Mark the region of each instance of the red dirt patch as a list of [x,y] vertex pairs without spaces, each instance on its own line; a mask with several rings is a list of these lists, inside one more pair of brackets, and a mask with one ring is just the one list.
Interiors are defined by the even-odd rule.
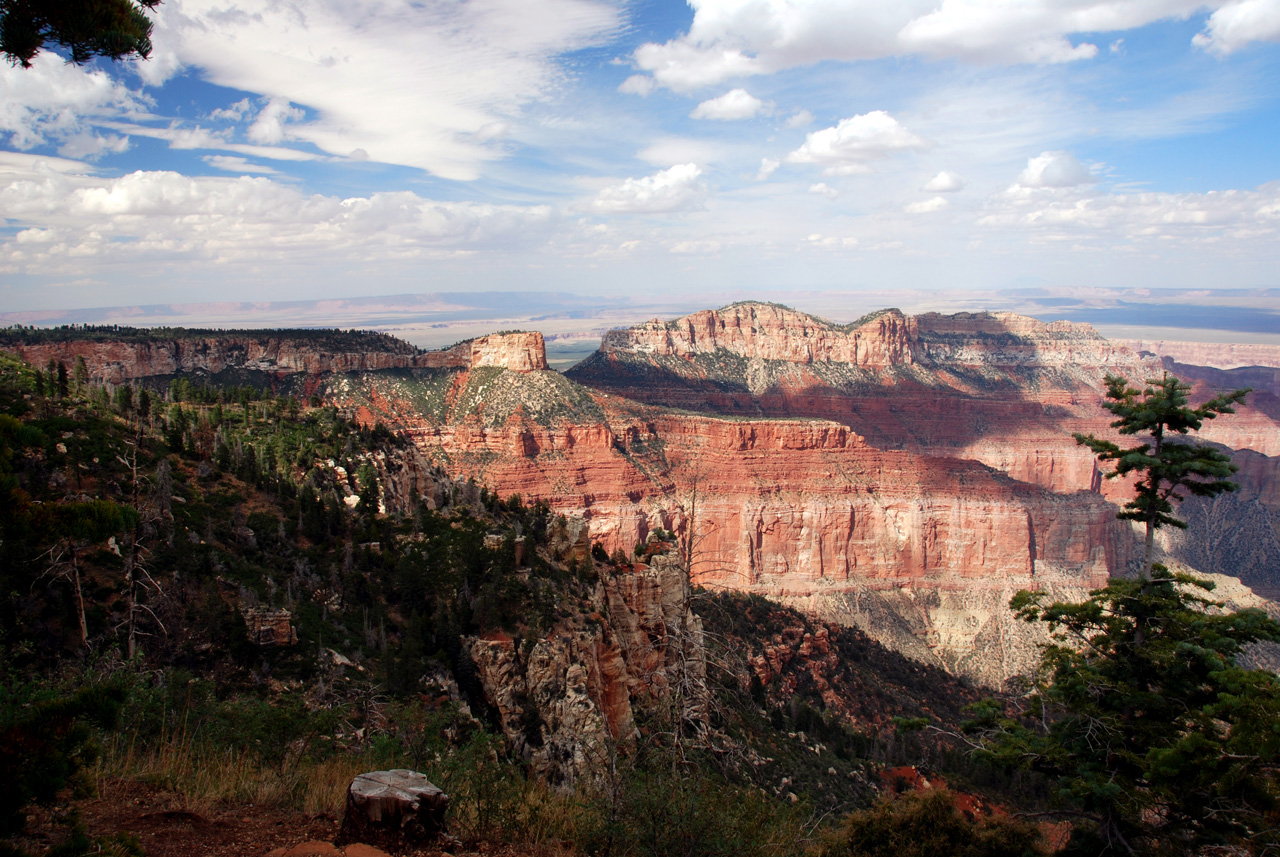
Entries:
[[[125,780],[99,781],[100,796],[76,802],[90,834],[98,836],[124,832],[137,836],[148,857],[265,857],[272,852],[300,857],[304,854],[355,857],[377,857],[382,852],[365,845],[349,845],[344,849],[335,848],[330,841],[338,834],[340,820],[326,814],[315,816],[292,810],[258,806],[226,804],[208,808],[191,809],[181,796],[147,784]],[[511,846],[482,844],[476,851],[449,851],[434,848],[412,852],[403,857],[475,857],[566,857],[567,852]],[[50,812],[37,810],[30,813],[27,834],[14,842],[31,851],[43,851],[63,838],[63,829],[55,825]]]

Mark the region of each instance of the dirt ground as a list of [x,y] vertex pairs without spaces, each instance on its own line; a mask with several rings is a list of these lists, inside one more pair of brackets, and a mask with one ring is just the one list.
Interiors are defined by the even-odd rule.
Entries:
[[[181,797],[150,785],[126,780],[100,781],[98,797],[75,802],[90,833],[97,836],[123,832],[137,836],[148,857],[266,857],[273,850],[283,857],[330,854],[339,857],[343,852],[322,847],[337,835],[341,820],[329,815],[313,816],[295,811],[249,805],[225,805],[197,812],[186,808]],[[61,840],[64,834],[50,811],[34,810],[29,816],[26,835],[16,842],[24,848],[38,853]],[[551,857],[550,852],[537,852],[505,845],[481,845],[476,851],[431,849],[413,852],[405,857]],[[357,850],[349,848],[348,857],[357,857]],[[366,850],[361,857],[377,857]]]

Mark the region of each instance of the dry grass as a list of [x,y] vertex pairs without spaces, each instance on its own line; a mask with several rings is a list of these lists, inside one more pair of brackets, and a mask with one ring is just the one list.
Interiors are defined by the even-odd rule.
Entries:
[[362,754],[329,758],[321,761],[287,758],[277,764],[266,764],[256,753],[246,749],[214,750],[184,739],[163,741],[143,747],[122,735],[106,742],[98,767],[97,776],[136,779],[162,787],[181,796],[185,808],[199,812],[221,803],[242,803],[340,815],[344,807],[346,789],[355,776],[371,769],[371,761]]

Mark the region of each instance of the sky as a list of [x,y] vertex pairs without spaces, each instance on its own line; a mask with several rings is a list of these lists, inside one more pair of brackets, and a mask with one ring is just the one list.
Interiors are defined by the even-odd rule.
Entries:
[[211,301],[287,301],[374,295],[538,290],[654,301],[740,293],[775,297],[830,289],[881,293],[1016,289],[1270,289],[1280,281],[1280,0],[655,0],[164,0],[156,12],[150,60],[74,66],[45,51],[29,70],[0,64],[0,311]]

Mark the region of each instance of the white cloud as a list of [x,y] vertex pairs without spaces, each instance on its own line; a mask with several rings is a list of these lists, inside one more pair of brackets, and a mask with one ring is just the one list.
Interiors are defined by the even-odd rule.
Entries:
[[229,121],[236,122],[244,118],[252,109],[250,99],[246,97],[239,100],[226,108],[215,109],[209,113],[207,118],[214,121]]
[[701,207],[707,192],[700,178],[703,172],[695,163],[677,165],[641,179],[630,178],[621,183],[602,189],[592,204],[593,210],[605,214],[628,213],[666,213],[696,209]]
[[40,174],[0,184],[0,209],[9,222],[24,225],[28,238],[0,242],[0,264],[47,273],[52,270],[89,273],[110,262],[141,265],[164,259],[225,263],[273,260],[301,266],[329,256],[353,261],[368,257],[430,258],[439,254],[511,248],[547,240],[556,217],[547,206],[506,206],[430,200],[409,192],[379,193],[349,199],[306,193],[266,177],[190,178],[171,172],[136,172],[119,178],[104,179],[47,170]]
[[289,123],[295,123],[305,118],[305,111],[290,104],[288,98],[270,98],[258,113],[246,134],[251,142],[261,144],[277,144],[292,138],[291,131],[285,127]]
[[687,240],[677,242],[671,245],[669,252],[679,255],[702,255],[718,253],[722,248],[722,242],[715,240]]
[[218,155],[211,155],[201,158],[207,163],[216,169],[239,174],[278,175],[279,171],[267,166],[252,163],[242,157]]
[[760,167],[755,177],[756,181],[763,181],[768,179],[781,165],[781,161],[776,159],[762,158]]
[[1101,193],[1089,188],[1064,189],[1052,195],[1025,191],[1016,187],[994,198],[978,224],[1003,230],[1022,229],[1037,238],[1048,240],[1067,238],[1076,241],[1104,243],[1176,238],[1182,241],[1216,243],[1225,238],[1273,242],[1280,229],[1280,181],[1252,191],[1229,190],[1204,193]]
[[846,237],[826,235],[816,233],[808,235],[806,240],[809,246],[826,249],[842,249],[855,247],[859,244],[859,240],[854,237]]
[[512,124],[505,122],[493,122],[479,128],[474,135],[474,139],[478,141],[500,140],[508,138],[512,135],[513,129]]
[[[208,149],[228,151],[251,157],[294,162],[315,161],[325,157],[314,153],[286,147],[232,143],[228,141],[229,131],[214,131],[198,126],[187,126],[175,121],[162,128],[134,123],[104,122],[102,126],[124,131],[135,136],[141,136],[165,141],[174,149]],[[346,156],[359,159],[353,151]]]
[[1026,188],[1065,188],[1093,182],[1094,178],[1084,166],[1070,153],[1062,151],[1048,151],[1030,159],[1027,166],[1018,177],[1017,184]]
[[22,179],[41,179],[52,174],[75,175],[89,175],[95,171],[91,165],[80,161],[14,152],[0,151],[0,181],[12,181]]
[[66,138],[58,150],[59,154],[69,158],[92,160],[109,153],[119,154],[131,148],[129,138],[110,134],[102,135],[86,130],[82,130]]
[[[93,136],[91,128],[97,118],[144,111],[147,106],[144,99],[115,81],[105,72],[85,69],[65,62],[54,53],[44,52],[35,57],[29,70],[0,62],[0,138],[7,132],[9,145],[24,150],[48,143],[66,143],[71,140],[84,140]],[[91,154],[117,144],[107,140],[96,150],[83,144],[71,144],[69,153]]]
[[789,129],[804,127],[813,123],[815,117],[810,111],[803,109],[797,112],[788,118],[784,124]]
[[719,97],[701,102],[690,114],[691,119],[738,120],[751,118],[762,112],[767,110],[765,103],[752,95],[744,89],[738,88],[730,91]]
[[935,212],[943,209],[947,207],[949,203],[944,197],[937,196],[930,199],[909,204],[904,207],[904,211],[909,214],[923,214]]
[[634,64],[642,70],[652,73],[655,86],[662,85],[677,91],[688,91],[704,86],[715,85],[732,78],[762,73],[769,70],[756,59],[747,55],[740,49],[727,49],[714,45],[704,46],[679,40],[660,45],[651,43],[640,46],[633,54]]
[[1219,55],[1229,54],[1255,41],[1280,41],[1280,3],[1275,0],[1232,0],[1214,11],[1207,22],[1205,29],[1192,40],[1196,45]]
[[817,194],[833,200],[838,197],[839,193],[838,191],[825,183],[817,183],[809,187],[808,192],[813,194]]
[[653,78],[646,75],[631,75],[622,82],[618,87],[618,91],[627,94],[634,94],[643,97],[648,96],[658,87]]
[[[688,33],[663,44],[647,43],[632,53],[635,67],[653,75],[656,83],[678,91],[687,91],[741,77],[827,61],[856,61],[909,54],[959,58],[984,63],[1058,63],[1090,58],[1098,53],[1095,44],[1071,41],[1072,34],[1117,32],[1168,19],[1184,19],[1205,6],[1222,7],[1224,0],[1065,0],[897,0],[689,0],[696,13]],[[1274,5],[1273,0],[1231,0],[1238,4]]]
[[949,193],[961,191],[967,184],[965,180],[954,172],[944,170],[938,173],[922,186],[923,191],[935,193]]
[[[326,153],[342,156],[363,148],[371,160],[417,167],[449,179],[474,180],[484,162],[501,156],[505,150],[477,137],[477,132],[492,123],[509,120],[528,102],[547,97],[564,83],[557,59],[564,53],[604,42],[622,22],[620,8],[605,0],[543,0],[535,5],[519,0],[487,0],[471,3],[423,3],[416,0],[380,0],[360,5],[357,17],[346,0],[298,0],[286,4],[253,0],[171,0],[157,7],[153,59],[136,67],[146,81],[156,84],[187,68],[210,82],[265,97],[277,112],[261,117],[253,141],[271,143],[287,138],[309,143]],[[307,110],[304,121],[288,121],[290,108]]]
[[842,120],[838,125],[808,134],[805,143],[786,157],[789,163],[803,163],[823,166],[827,175],[847,175],[871,172],[870,162],[887,157],[897,152],[922,147],[924,142],[885,111],[873,111]]

